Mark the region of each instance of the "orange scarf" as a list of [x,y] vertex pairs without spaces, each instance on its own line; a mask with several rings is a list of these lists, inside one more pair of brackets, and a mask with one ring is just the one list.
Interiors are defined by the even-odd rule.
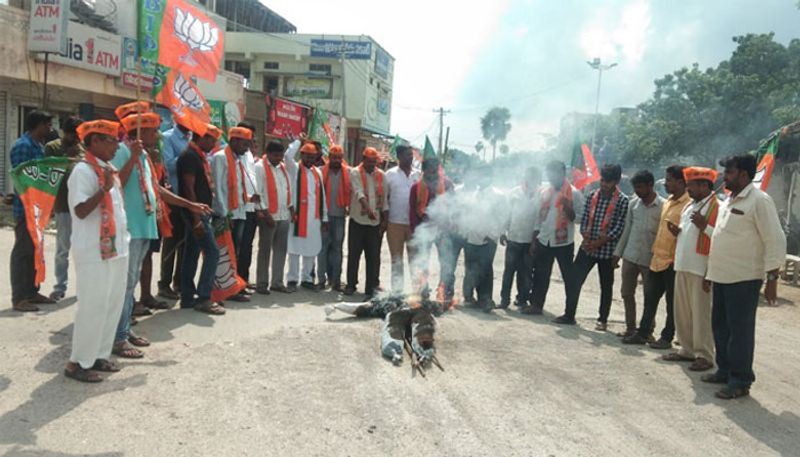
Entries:
[[228,194],[228,208],[229,212],[239,208],[239,199],[236,195],[236,191],[238,188],[237,184],[236,167],[238,165],[242,179],[242,202],[248,203],[249,201],[244,180],[246,178],[246,174],[242,162],[236,159],[230,145],[227,145],[224,151],[227,163],[227,182],[229,191]]
[[[115,244],[116,230],[116,225],[114,217],[114,209],[110,192],[103,192],[103,197],[99,205],[101,214],[100,231],[100,252],[102,260],[106,260],[116,257],[117,253]],[[87,151],[85,155],[85,160],[90,163],[98,178],[98,182],[102,190],[105,185],[105,176],[102,167],[99,165],[98,160],[91,152]],[[111,178],[117,180],[116,174]],[[115,187],[119,184],[115,182]]]
[[[268,209],[269,213],[274,215],[278,212],[279,202],[277,192],[277,184],[272,170],[272,166],[268,160],[264,158],[263,162],[265,173],[268,198]],[[284,164],[280,162],[279,167],[285,178],[287,186],[286,187],[286,203],[287,207],[291,207],[291,194],[289,186],[289,178]]]
[[[719,202],[713,192],[708,203],[709,209],[706,216],[707,224],[711,227],[715,227],[718,214]],[[696,252],[701,255],[708,256],[710,252],[711,238],[701,230],[699,234],[696,246]]]
[[[430,192],[426,183],[425,182],[424,177],[420,177],[417,195],[417,215],[421,218],[425,215],[430,199]],[[443,194],[445,191],[445,180],[441,168],[439,169],[436,196]]]
[[[606,234],[615,208],[620,198],[620,193],[619,188],[615,188],[612,198],[607,207],[605,213],[601,222],[600,233],[601,236]],[[587,227],[588,233],[584,234],[584,238],[590,239],[589,233],[591,233],[595,219],[596,211],[597,207],[598,207],[601,190],[597,190],[592,198],[589,215],[589,219]]]
[[194,150],[199,157],[203,165],[204,170],[209,187],[213,194],[215,188],[213,179],[211,173],[211,169],[210,164],[207,159],[204,151],[198,146],[193,142],[189,142],[189,147]]
[[[383,185],[383,176],[376,168],[372,173],[375,180],[375,190],[377,201],[375,207],[376,211],[379,211],[382,207]],[[362,163],[358,166],[363,190],[363,191],[369,207],[369,196],[367,184],[367,174]]]
[[573,201],[572,186],[566,181],[562,183],[562,188],[556,193],[554,188],[550,185],[547,189],[541,203],[539,216],[540,224],[544,223],[548,216],[550,208],[552,203],[552,199],[556,196],[555,207],[557,211],[555,239],[556,243],[560,244],[567,241],[568,229],[570,222],[566,216],[561,201],[564,198],[571,202]]
[[[298,220],[294,230],[294,235],[301,238],[306,238],[308,234],[308,198],[307,179],[305,165],[300,165],[298,172],[297,182],[298,188]],[[320,177],[315,167],[309,168],[314,178],[315,184],[314,183],[316,203],[317,207],[315,208],[314,215],[316,219],[321,219],[323,211],[322,188]]]
[[170,214],[170,210],[164,201],[160,197],[159,189],[160,183],[165,179],[166,171],[163,163],[159,163],[158,167],[155,167],[153,162],[149,154],[145,154],[146,159],[151,172],[151,180],[156,202],[156,209],[158,229],[162,237],[168,238],[173,236],[171,222],[169,218]]
[[[342,208],[350,207],[351,193],[350,172],[346,162],[343,161],[340,172],[339,183],[336,200],[337,205]],[[331,202],[332,195],[331,190],[331,183],[329,179],[330,163],[328,162],[323,168],[323,181],[325,186],[325,190],[328,208],[331,208],[332,203]]]

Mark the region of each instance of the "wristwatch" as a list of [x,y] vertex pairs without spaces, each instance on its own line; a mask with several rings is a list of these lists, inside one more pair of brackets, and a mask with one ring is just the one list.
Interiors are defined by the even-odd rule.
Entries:
[[777,273],[768,273],[767,276],[767,280],[770,281],[775,281],[779,279],[779,274]]

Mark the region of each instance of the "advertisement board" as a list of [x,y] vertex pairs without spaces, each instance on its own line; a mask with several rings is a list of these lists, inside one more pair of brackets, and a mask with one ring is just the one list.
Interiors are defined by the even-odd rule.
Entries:
[[266,133],[278,137],[287,138],[291,136],[297,136],[301,133],[305,133],[307,128],[307,119],[308,109],[304,106],[286,100],[278,99],[273,99],[273,104],[268,116],[266,123]]
[[30,24],[28,36],[28,52],[66,53],[67,39],[66,32],[69,13],[69,0],[31,0]]
[[372,45],[371,41],[350,41],[319,39],[312,39],[311,44],[310,53],[311,57],[332,58],[341,59],[343,52],[346,59],[357,60],[370,60],[372,57]]
[[384,79],[388,80],[391,70],[391,57],[382,49],[379,46],[376,50],[375,65],[374,70],[377,75]]
[[57,63],[120,77],[122,61],[122,41],[120,36],[74,22],[69,22],[67,29],[67,45],[66,52],[53,55],[50,60]]
[[328,98],[330,98],[332,93],[332,80],[329,78],[290,77],[286,79],[284,95],[288,97]]
[[122,47],[122,61],[121,68],[120,85],[127,88],[136,89],[138,84],[141,91],[148,91],[152,90],[154,83],[154,76],[144,73],[143,69],[137,72],[136,64],[138,59],[138,51],[137,40],[133,38],[124,37]]

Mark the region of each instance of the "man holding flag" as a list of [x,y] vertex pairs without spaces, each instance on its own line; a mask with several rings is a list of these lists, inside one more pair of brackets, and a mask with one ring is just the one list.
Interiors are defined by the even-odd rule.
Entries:
[[318,258],[318,265],[319,283],[321,287],[330,286],[332,290],[342,292],[341,279],[343,248],[345,233],[345,219],[351,200],[351,169],[343,159],[344,151],[340,145],[334,145],[329,149],[328,161],[322,169],[329,223],[329,230],[322,233],[322,248]]
[[[10,271],[12,294],[12,306],[14,310],[23,312],[38,311],[37,304],[53,304],[54,300],[39,293],[39,286],[44,279],[44,266],[43,247],[38,236],[33,237],[31,231],[37,232],[37,228],[32,225],[36,221],[35,208],[24,204],[19,195],[15,193],[13,199],[13,215],[15,223],[15,240],[11,253],[10,261],[11,265]],[[27,115],[25,121],[25,132],[14,144],[10,152],[11,167],[15,167],[27,161],[44,157],[43,144],[52,131],[52,115],[44,111],[34,110]]]

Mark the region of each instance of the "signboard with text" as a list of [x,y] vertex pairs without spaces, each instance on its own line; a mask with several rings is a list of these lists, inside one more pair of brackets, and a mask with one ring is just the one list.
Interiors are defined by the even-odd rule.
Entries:
[[74,22],[70,22],[67,29],[67,47],[66,52],[52,56],[50,61],[65,65],[115,76],[120,76],[122,63],[122,41],[120,36]]
[[69,11],[69,0],[31,0],[30,24],[28,36],[28,52],[67,53],[67,26]]
[[286,79],[284,95],[288,97],[328,98],[331,98],[332,84],[332,80],[329,78],[290,77]]
[[295,137],[306,131],[307,125],[307,116],[308,112],[307,108],[301,105],[280,99],[274,99],[272,108],[269,113],[266,123],[266,132],[271,135],[284,138]]
[[138,60],[138,48],[136,39],[127,37],[123,37],[121,73],[119,82],[124,87],[136,89],[138,84],[141,91],[148,91],[152,90],[154,83],[154,76],[147,74],[141,69],[137,72],[136,64]]
[[349,41],[318,39],[311,39],[310,57],[333,58],[341,58],[343,54],[345,59],[358,60],[370,60],[372,57],[372,43],[369,41]]
[[384,79],[390,79],[389,77],[391,70],[391,58],[388,53],[379,48],[376,48],[375,64],[374,69],[375,73]]

